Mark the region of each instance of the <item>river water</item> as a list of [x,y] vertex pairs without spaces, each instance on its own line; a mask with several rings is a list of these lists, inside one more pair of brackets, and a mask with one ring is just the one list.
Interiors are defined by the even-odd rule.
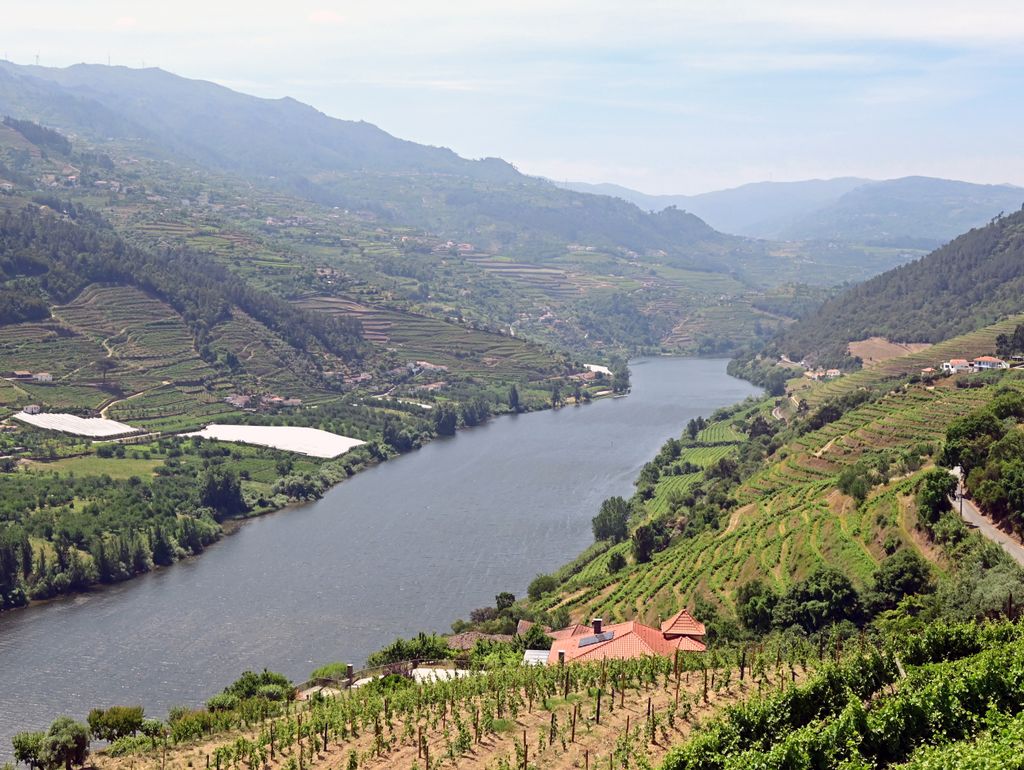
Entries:
[[109,589],[0,615],[0,760],[10,757],[10,736],[18,730],[42,728],[63,712],[82,719],[90,707],[142,703],[150,716],[163,717],[171,705],[199,703],[248,669],[271,668],[300,681],[316,666],[333,660],[361,664],[369,653],[396,638],[422,630],[442,632],[474,607],[490,605],[500,590],[523,595],[529,580],[570,560],[591,543],[590,520],[605,497],[630,494],[638,469],[690,419],[759,392],[748,383],[726,376],[724,360],[656,358],[631,362],[633,391],[628,398],[602,400],[587,406],[501,418],[363,472],[331,490],[320,501],[253,520],[197,558]]

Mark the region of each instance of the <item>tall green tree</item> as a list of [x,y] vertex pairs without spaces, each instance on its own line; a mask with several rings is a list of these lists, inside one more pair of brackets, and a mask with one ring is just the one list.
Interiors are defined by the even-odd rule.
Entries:
[[84,765],[89,750],[89,731],[86,725],[65,716],[55,720],[50,727],[43,741],[42,756],[44,764],[48,770],[57,770],[62,767],[66,770],[70,770],[74,767]]
[[595,540],[604,540],[609,539],[615,542],[622,542],[628,535],[628,522],[630,511],[628,501],[617,495],[602,502],[599,512],[592,520],[592,528]]

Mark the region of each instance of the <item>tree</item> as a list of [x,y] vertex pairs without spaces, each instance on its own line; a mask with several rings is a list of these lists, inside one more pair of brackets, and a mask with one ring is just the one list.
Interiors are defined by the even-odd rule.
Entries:
[[608,564],[608,570],[609,574],[615,574],[624,568],[627,563],[625,556],[619,551],[613,551],[609,557]]
[[259,673],[246,671],[234,682],[225,688],[224,693],[235,696],[241,699],[256,697],[262,689],[268,686],[273,686],[290,691],[292,687],[290,680],[282,674],[265,669]]
[[630,388],[630,376],[628,366],[624,361],[613,365],[613,369],[612,388],[615,393],[626,393]]
[[875,571],[873,578],[874,587],[870,599],[873,610],[878,611],[895,608],[904,597],[927,592],[931,589],[931,576],[929,567],[917,552],[907,549],[902,549],[884,561]]
[[861,463],[856,463],[847,467],[841,472],[837,481],[837,486],[840,491],[853,497],[858,504],[863,503],[867,496],[871,486],[868,476],[868,469]]
[[554,640],[545,633],[542,627],[538,624],[533,624],[522,637],[520,641],[524,649],[531,649],[535,650],[542,649],[550,649]]
[[1003,437],[1005,430],[1001,420],[991,411],[983,410],[968,415],[952,422],[947,428],[946,439],[942,455],[942,464],[948,467],[960,466],[965,476],[973,469],[984,465],[990,445]]
[[57,718],[52,724],[43,739],[42,758],[46,768],[54,770],[63,766],[65,770],[70,770],[75,766],[82,766],[88,754],[89,742],[89,732],[87,726],[66,716]]
[[834,623],[845,620],[856,621],[860,619],[861,611],[860,597],[849,578],[837,570],[829,567],[822,567],[794,586],[779,600],[773,611],[773,625],[784,628],[796,625],[811,633]]
[[87,720],[91,734],[96,738],[103,740],[112,741],[122,737],[135,735],[142,727],[144,720],[144,711],[142,706],[113,706],[105,710],[101,709],[92,709],[89,713]]
[[530,600],[535,601],[539,600],[542,596],[556,589],[558,585],[558,581],[553,575],[539,574],[531,582],[528,587],[528,596]]
[[518,389],[514,383],[509,389],[508,400],[509,407],[517,414],[520,410],[520,399]]
[[740,586],[737,590],[736,599],[737,615],[744,627],[756,633],[767,633],[771,628],[773,611],[779,600],[779,596],[773,588],[759,579],[755,579]]
[[645,563],[649,561],[656,547],[656,534],[654,528],[648,524],[643,524],[636,528],[633,533],[632,538],[632,549],[634,557],[637,563]]
[[438,435],[445,436],[452,436],[456,432],[458,416],[456,410],[450,405],[446,403],[437,406],[434,415],[435,429]]
[[18,732],[12,739],[15,761],[29,765],[32,770],[41,770],[44,766],[42,757],[45,733],[40,731]]
[[107,357],[97,359],[96,364],[97,369],[102,373],[102,382],[105,386],[109,372],[117,368],[117,363],[114,359]]
[[500,612],[505,610],[511,608],[515,601],[515,596],[509,592],[502,592],[495,596],[495,607]]
[[216,510],[218,520],[244,512],[249,509],[243,498],[240,481],[233,470],[213,468],[207,471],[200,489],[200,505]]
[[605,499],[601,506],[598,513],[592,520],[592,527],[595,540],[604,540],[609,539],[615,542],[622,542],[628,535],[628,521],[630,513],[629,505],[625,499],[620,496]]
[[954,476],[942,469],[933,469],[923,476],[917,495],[918,511],[927,524],[935,524],[943,512],[950,509],[949,497],[956,488],[957,482]]

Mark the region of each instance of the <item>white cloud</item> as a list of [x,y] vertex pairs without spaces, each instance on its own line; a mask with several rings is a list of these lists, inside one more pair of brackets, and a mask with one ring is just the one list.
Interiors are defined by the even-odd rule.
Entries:
[[307,17],[310,22],[319,25],[338,25],[347,22],[347,17],[333,10],[327,9],[318,9],[310,12]]

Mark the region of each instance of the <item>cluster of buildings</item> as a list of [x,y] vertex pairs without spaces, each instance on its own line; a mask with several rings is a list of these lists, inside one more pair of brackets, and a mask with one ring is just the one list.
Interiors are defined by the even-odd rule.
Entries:
[[809,369],[804,371],[803,376],[815,381],[822,381],[834,379],[842,376],[841,370],[834,368],[828,369]]
[[53,375],[48,372],[38,372],[34,373],[26,370],[16,370],[8,372],[3,375],[7,379],[23,381],[32,381],[40,383],[53,383]]
[[297,407],[302,405],[302,398],[287,398],[274,394],[267,394],[259,396],[244,394],[231,394],[224,399],[226,403],[237,408],[253,410],[260,408],[291,407]]
[[938,371],[933,367],[927,367],[921,370],[922,376],[935,375],[940,371],[945,374],[953,374],[966,373],[989,370],[1008,369],[1010,365],[1005,361],[994,356],[984,355],[970,360],[959,358],[954,358],[942,363]]
[[[591,625],[574,624],[562,629],[544,631],[553,641],[551,650],[527,650],[524,654],[524,663],[553,665],[577,661],[586,662],[607,659],[625,660],[653,656],[672,657],[678,652],[702,652],[706,649],[704,624],[694,618],[687,610],[683,609],[656,627],[652,627],[635,620],[616,624],[604,625],[601,618],[594,618]],[[524,634],[533,624],[521,620],[516,633]]]
[[450,240],[437,244],[431,249],[435,253],[442,253],[449,252],[453,249],[461,253],[470,253],[475,251],[474,245],[469,243],[459,243]]

